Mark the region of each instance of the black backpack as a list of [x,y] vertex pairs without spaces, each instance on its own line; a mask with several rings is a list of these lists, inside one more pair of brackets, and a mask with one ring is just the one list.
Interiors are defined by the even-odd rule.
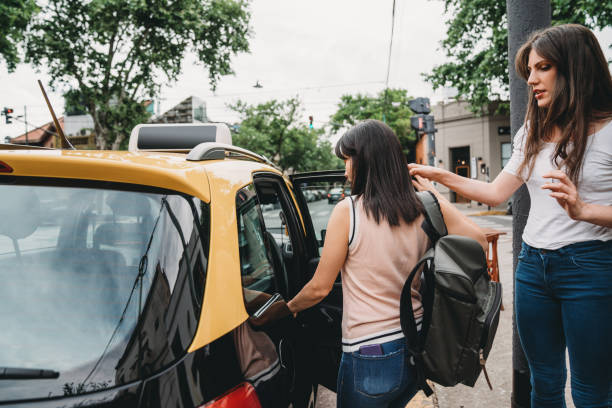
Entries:
[[[484,369],[487,382],[491,388],[485,365],[498,326],[502,292],[501,283],[490,281],[485,254],[480,244],[473,239],[456,235],[448,235],[437,199],[430,192],[418,192],[418,196],[426,209],[423,227],[433,244],[412,270],[403,287],[400,304],[401,327],[407,341],[407,346],[413,357],[417,372],[418,387],[428,396],[433,392],[426,382],[426,378],[443,386],[453,386],[460,383],[473,387],[480,373]],[[420,331],[418,331],[413,312],[411,297],[411,283],[422,267],[422,285],[421,290],[424,312]]]

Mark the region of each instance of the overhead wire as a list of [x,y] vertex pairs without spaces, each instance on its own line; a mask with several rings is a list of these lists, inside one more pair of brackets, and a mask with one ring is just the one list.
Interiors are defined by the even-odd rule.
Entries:
[[386,76],[385,83],[385,89],[388,89],[388,87],[390,72],[392,54],[392,50],[394,33],[395,19],[396,2],[397,1],[393,0],[392,14],[391,35],[389,45],[388,59]]
[[[384,82],[379,80],[377,81],[368,81],[348,83],[338,84],[322,85],[314,86],[310,86],[295,88],[289,88],[269,90],[260,91],[242,92],[231,93],[223,94],[215,94],[203,96],[202,98],[217,98],[241,96],[250,95],[256,95],[274,93],[279,93],[283,94],[306,90],[313,90],[333,88],[349,86],[361,85],[376,84],[381,84]],[[181,100],[177,98],[167,99],[169,98],[164,98],[165,101],[172,100]]]
[[397,1],[393,0],[392,11],[392,16],[391,33],[389,45],[388,59],[387,66],[387,70],[385,82],[385,93],[383,105],[383,121],[386,121],[386,115],[388,104],[388,88],[390,71],[394,33],[395,19],[396,2]]

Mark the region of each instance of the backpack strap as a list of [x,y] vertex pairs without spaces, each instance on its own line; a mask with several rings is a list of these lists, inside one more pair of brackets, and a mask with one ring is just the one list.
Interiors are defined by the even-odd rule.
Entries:
[[349,237],[348,246],[350,247],[353,241],[355,235],[356,227],[357,220],[356,219],[355,204],[352,196],[348,196],[349,200],[350,200],[352,212],[351,210],[350,215],[350,226]]
[[[413,356],[417,374],[417,386],[424,391],[427,396],[431,395],[433,391],[426,382],[426,378],[424,372],[423,353],[426,336],[431,320],[434,291],[433,272],[431,269],[431,262],[434,258],[434,251],[431,247],[417,263],[409,275],[402,289],[400,301],[400,319],[401,327],[406,339],[407,348]],[[423,298],[423,319],[421,325],[421,330],[419,333],[414,316],[414,311],[412,305],[412,282],[423,264],[425,279],[425,290]]]
[[422,227],[429,237],[433,246],[437,240],[441,237],[448,235],[448,233],[440,207],[439,203],[435,195],[429,191],[422,191],[416,193],[425,208],[425,221],[422,226]]

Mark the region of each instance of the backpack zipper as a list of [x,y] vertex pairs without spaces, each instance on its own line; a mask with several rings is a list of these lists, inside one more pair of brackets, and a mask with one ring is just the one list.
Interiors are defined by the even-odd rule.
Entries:
[[489,378],[485,365],[486,363],[486,361],[484,357],[483,349],[480,349],[479,354],[480,360],[480,364],[483,371],[484,372],[486,381],[491,391],[492,389],[493,391],[492,385]]
[[484,355],[484,349],[486,346],[489,332],[492,321],[499,312],[501,305],[501,284],[494,284],[495,292],[492,308],[491,309],[492,313],[488,314],[483,325],[483,334],[482,334],[479,352],[479,361],[485,376],[488,385],[491,390],[493,389],[485,366],[486,362]]

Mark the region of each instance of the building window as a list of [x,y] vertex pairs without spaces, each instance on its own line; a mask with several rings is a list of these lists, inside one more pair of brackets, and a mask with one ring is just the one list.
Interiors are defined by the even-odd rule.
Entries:
[[503,142],[505,143],[501,143],[501,167],[504,168],[508,162],[511,156],[512,151],[510,142]]

